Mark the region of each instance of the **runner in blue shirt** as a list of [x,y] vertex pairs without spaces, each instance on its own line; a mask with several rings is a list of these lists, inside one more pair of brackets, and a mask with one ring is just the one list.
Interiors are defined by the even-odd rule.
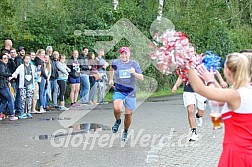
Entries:
[[121,47],[119,51],[120,53],[120,59],[114,60],[113,59],[112,64],[110,68],[110,77],[109,84],[114,87],[113,101],[114,105],[114,115],[116,119],[116,121],[113,127],[112,128],[113,133],[116,133],[121,123],[121,108],[124,104],[125,109],[124,130],[122,136],[123,141],[127,140],[128,130],[130,126],[132,117],[132,113],[136,108],[136,79],[143,80],[143,76],[139,65],[136,61],[132,60],[130,60],[130,51],[128,47]]

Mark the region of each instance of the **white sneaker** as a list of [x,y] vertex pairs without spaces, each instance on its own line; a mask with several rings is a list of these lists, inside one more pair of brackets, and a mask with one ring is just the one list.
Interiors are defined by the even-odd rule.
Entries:
[[59,110],[64,111],[66,111],[70,109],[64,106],[59,106]]
[[11,116],[9,120],[12,121],[18,120],[18,117],[12,116]]
[[46,113],[46,111],[42,108],[41,107],[39,113]]
[[193,132],[189,140],[190,141],[197,141],[198,139],[198,135],[194,133]]
[[200,118],[196,118],[196,122],[197,126],[201,127],[203,122],[203,121],[202,117],[198,117]]

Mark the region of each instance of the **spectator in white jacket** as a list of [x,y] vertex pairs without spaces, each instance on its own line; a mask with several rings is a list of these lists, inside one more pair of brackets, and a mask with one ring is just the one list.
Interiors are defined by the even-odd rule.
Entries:
[[[21,98],[21,105],[22,109],[21,113],[19,117],[20,119],[27,118],[32,118],[31,111],[32,106],[32,102],[34,86],[35,70],[35,66],[31,65],[30,62],[30,55],[25,55],[24,58],[24,64],[21,64],[12,75],[12,77],[17,78],[18,74],[19,76],[19,86]],[[27,113],[25,110],[27,107]],[[26,102],[27,100],[27,104]]]

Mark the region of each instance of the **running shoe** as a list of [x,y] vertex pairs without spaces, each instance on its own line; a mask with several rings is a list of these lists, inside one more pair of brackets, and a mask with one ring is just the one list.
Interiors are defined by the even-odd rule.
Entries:
[[122,141],[126,141],[127,140],[128,132],[124,131],[123,130],[122,137]]
[[6,117],[4,113],[3,112],[0,114],[0,118],[4,119]]
[[119,127],[121,123],[121,119],[120,121],[117,120],[112,128],[112,132],[115,133],[117,132]]
[[18,117],[16,117],[13,115],[11,116],[10,116],[9,120],[12,121],[18,120]]
[[61,111],[65,111],[70,109],[64,106],[59,106],[59,110]]
[[17,117],[20,119],[26,119],[27,117],[28,116],[24,113],[19,116]]
[[193,132],[189,140],[190,141],[197,141],[198,139],[198,135],[197,134]]
[[41,110],[37,113],[45,113],[46,111],[42,108],[39,109]]
[[26,114],[27,118],[33,118],[32,114],[30,113],[28,113]]

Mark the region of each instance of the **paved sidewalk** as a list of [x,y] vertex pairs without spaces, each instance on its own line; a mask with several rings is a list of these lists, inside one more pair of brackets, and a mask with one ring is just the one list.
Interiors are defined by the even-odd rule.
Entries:
[[197,142],[188,142],[191,133],[189,129],[188,133],[180,131],[173,131],[172,137],[169,141],[165,141],[163,146],[157,145],[151,149],[148,153],[147,157],[147,166],[156,167],[176,167],[174,166],[183,167],[213,167],[218,165],[218,161],[221,153],[222,146],[221,146],[223,138],[223,129],[218,129],[214,136],[210,126],[205,126],[204,129],[201,128],[198,133],[200,138]]
[[[222,146],[224,127],[220,129],[213,131],[212,126],[213,126],[210,120],[209,114],[209,110],[208,106],[207,106],[203,120],[204,120],[202,127],[197,127],[197,132],[199,136],[199,140],[194,142],[189,142],[189,140],[191,133],[190,129],[188,127],[188,132],[185,128],[184,130],[171,129],[169,133],[170,138],[162,143],[158,144],[154,147],[152,147],[148,153],[146,163],[147,161],[147,166],[152,167],[176,167],[174,166],[183,167],[213,167],[218,165],[219,158],[222,150]],[[180,95],[172,97],[162,97],[156,98],[149,101],[157,102],[162,101],[165,103],[173,101],[176,101],[171,104],[181,103],[176,98]],[[187,119],[183,121],[188,122]]]
[[[53,166],[108,167],[173,167],[212,167],[217,166],[222,147],[223,129],[216,130],[216,138],[213,138],[212,125],[209,115],[209,111],[206,111],[203,120],[203,126],[196,130],[200,136],[199,141],[193,142],[189,142],[190,133],[186,111],[183,105],[182,95],[175,95],[166,97],[152,98],[147,99],[134,113],[129,139],[126,143],[121,143],[121,130],[124,128],[122,124],[118,133],[112,134],[110,129],[114,123],[112,104],[101,105],[97,106],[74,124],[71,128],[62,126],[59,121],[64,122],[72,121],[74,117],[81,113],[86,112],[88,108],[92,108],[92,106],[83,106],[76,108],[72,108],[62,116],[60,111],[54,111],[43,114],[34,115],[34,119],[25,119],[12,122],[7,120],[0,121],[0,148],[1,152],[0,159],[0,166],[21,167]],[[95,133],[98,137],[93,140],[85,141],[89,135],[94,136]],[[57,131],[63,131],[64,133],[55,135]],[[59,148],[55,144],[61,145]],[[113,135],[116,138],[112,140]]]

